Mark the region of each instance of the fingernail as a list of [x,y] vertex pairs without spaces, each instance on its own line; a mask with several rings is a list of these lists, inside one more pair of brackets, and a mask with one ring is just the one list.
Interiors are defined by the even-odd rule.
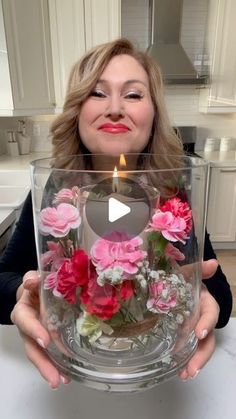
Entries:
[[48,384],[51,390],[57,390],[58,388],[59,387],[55,387],[52,383],[48,382]]
[[207,336],[208,332],[208,330],[206,329],[204,329],[201,334],[201,339],[203,339]]
[[185,369],[181,371],[181,374],[180,379],[183,381],[187,381],[187,380],[189,377],[188,373],[186,369]]
[[40,347],[42,347],[44,350],[46,347],[42,339],[41,338],[37,338],[36,341]]
[[61,375],[60,374],[60,379],[62,383],[66,385],[70,383],[70,380],[67,378]]
[[200,368],[199,370],[196,370],[195,374],[192,376],[190,376],[191,379],[195,379],[199,373],[200,372]]

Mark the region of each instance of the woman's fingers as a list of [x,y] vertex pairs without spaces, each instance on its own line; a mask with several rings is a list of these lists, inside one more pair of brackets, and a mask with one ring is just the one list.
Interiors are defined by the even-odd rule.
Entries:
[[27,296],[23,295],[28,291],[24,291],[21,299],[16,305],[11,315],[11,319],[13,323],[17,326],[21,333],[30,337],[40,345],[41,347],[46,348],[50,342],[50,338],[48,333],[44,327],[43,327],[38,319],[39,315],[36,309],[32,306],[28,300]]
[[60,383],[67,384],[71,381],[69,379],[60,373],[50,360],[47,355],[32,339],[27,336],[22,334],[23,339],[25,347],[25,351],[28,358],[34,365],[39,371],[42,376],[48,383],[51,388],[55,389],[59,387]]
[[198,339],[204,339],[210,331],[214,329],[216,324],[218,320],[220,310],[217,302],[216,301],[207,290],[208,289],[204,288],[201,291],[200,302],[201,306],[200,307],[200,317],[198,322],[195,328],[195,333]]
[[215,349],[215,340],[214,333],[210,332],[206,338],[201,341],[199,341],[198,347],[195,353],[188,363],[184,370],[179,373],[179,377],[183,380],[185,380],[189,378],[195,378],[199,372],[209,360],[211,357]]
[[57,369],[50,360],[44,350],[48,345],[50,341],[50,338],[48,333],[41,324],[38,319],[39,315],[36,307],[32,306],[28,291],[24,290],[23,294],[20,300],[16,305],[11,316],[13,322],[18,328],[21,336],[24,342],[26,354],[28,358],[35,366],[39,371],[43,378],[47,380],[51,388],[57,389],[61,382],[65,384],[69,383],[70,381],[66,376],[61,375]]
[[204,279],[211,278],[209,277],[213,276],[217,269],[218,265],[218,263],[216,259],[210,259],[210,260],[202,262],[202,278]]
[[200,370],[208,361],[211,357],[215,349],[215,339],[214,335],[213,330],[218,320],[219,312],[219,307],[216,301],[207,290],[204,286],[201,291],[200,302],[200,317],[198,322],[195,328],[195,334],[199,340],[198,347],[195,353],[188,363],[184,370],[179,373],[179,377],[184,380],[190,377],[193,378],[197,375]]

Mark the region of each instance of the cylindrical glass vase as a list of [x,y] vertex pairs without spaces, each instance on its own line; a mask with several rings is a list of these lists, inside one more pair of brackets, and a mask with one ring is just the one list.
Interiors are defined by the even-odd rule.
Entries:
[[199,318],[199,298],[201,282],[201,266],[204,242],[206,190],[208,165],[203,159],[195,157],[142,154],[129,154],[116,157],[104,155],[80,155],[36,160],[31,163],[31,175],[35,232],[39,270],[41,275],[40,296],[40,312],[41,322],[48,331],[51,339],[47,352],[50,358],[62,372],[90,387],[113,392],[132,392],[149,388],[175,375],[187,364],[197,347],[197,340],[193,330]]

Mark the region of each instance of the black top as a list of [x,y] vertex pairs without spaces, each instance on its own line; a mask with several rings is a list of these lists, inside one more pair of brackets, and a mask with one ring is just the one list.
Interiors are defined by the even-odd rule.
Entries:
[[[10,314],[16,302],[16,293],[17,289],[21,283],[23,275],[30,270],[37,270],[37,263],[36,248],[34,234],[31,194],[29,194],[24,204],[21,215],[14,232],[4,253],[0,260],[0,324],[11,324]],[[211,278],[203,281],[211,294],[216,300],[220,307],[220,313],[218,322],[216,326],[218,328],[224,327],[228,322],[232,309],[232,296],[229,285],[219,265],[216,272]],[[204,256],[204,260],[208,260],[216,257],[209,238],[209,234],[206,233],[205,239]]]

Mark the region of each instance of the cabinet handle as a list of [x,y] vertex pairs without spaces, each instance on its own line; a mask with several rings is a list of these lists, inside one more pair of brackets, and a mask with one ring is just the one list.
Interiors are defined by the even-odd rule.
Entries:
[[227,168],[229,169],[225,168],[224,169],[220,169],[220,172],[236,172],[236,168]]

